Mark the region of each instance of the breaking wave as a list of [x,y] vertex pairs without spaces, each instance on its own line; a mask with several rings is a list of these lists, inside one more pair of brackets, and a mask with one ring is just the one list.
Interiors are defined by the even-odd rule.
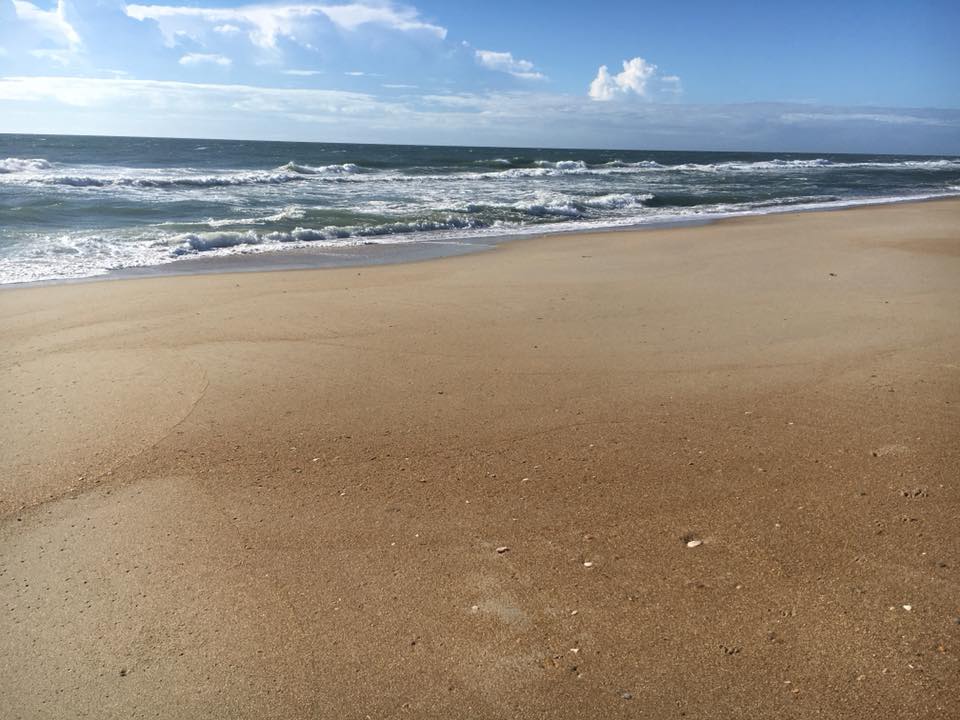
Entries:
[[101,188],[110,187],[155,188],[200,188],[254,185],[276,185],[302,181],[312,176],[326,176],[337,177],[361,172],[361,168],[353,163],[323,166],[304,165],[291,162],[276,169],[267,171],[241,171],[212,174],[199,174],[189,169],[183,169],[177,174],[173,171],[155,175],[109,174],[102,172],[67,174],[39,173],[53,167],[47,160],[8,158],[0,161],[0,173],[32,173],[22,178],[24,182],[35,184]]
[[789,177],[794,172],[854,170],[960,172],[960,159],[844,162],[822,158],[666,164],[650,160],[631,162],[617,159],[592,165],[583,160],[536,160],[526,166],[515,166],[513,161],[501,158],[481,162],[510,167],[482,172],[466,171],[437,174],[406,174],[403,168],[384,171],[371,170],[354,163],[347,163],[315,166],[292,161],[272,170],[252,170],[201,174],[188,168],[168,170],[162,174],[138,173],[131,168],[118,168],[122,172],[108,173],[99,168],[87,173],[50,173],[53,164],[43,159],[8,158],[0,161],[0,173],[9,177],[4,182],[98,188],[121,187],[152,189],[203,188],[261,185],[280,185],[299,182],[333,181],[407,183],[478,181],[502,181],[569,176],[591,176],[676,173],[717,174],[782,173]]
[[320,166],[312,166],[291,161],[279,168],[278,170],[292,172],[305,175],[333,175],[352,174],[360,172],[361,168],[357,165],[353,163],[348,163]]
[[297,227],[293,230],[259,233],[253,230],[192,233],[186,233],[155,241],[154,246],[171,247],[170,256],[175,257],[241,246],[256,246],[266,244],[312,243],[327,241],[341,241],[352,238],[358,239],[448,230],[462,230],[488,227],[489,223],[477,219],[449,217],[445,219],[386,223],[376,225],[332,226],[321,228]]
[[183,259],[311,248],[422,242],[460,242],[464,239],[631,226],[742,215],[826,208],[960,194],[960,158],[948,156],[662,152],[342,145],[291,145],[283,143],[107,138],[36,138],[0,134],[0,282],[92,276],[123,268],[171,263]]
[[572,203],[549,203],[527,202],[519,202],[511,206],[533,217],[558,216],[572,218],[580,218],[584,213]]
[[563,171],[576,171],[588,169],[587,163],[581,160],[570,160],[556,161],[538,160],[534,163],[537,167],[557,169]]
[[622,208],[642,205],[646,202],[653,199],[654,195],[649,193],[638,195],[623,193],[614,193],[593,197],[582,201],[584,206],[601,210]]
[[821,158],[811,159],[778,159],[758,161],[731,161],[712,163],[692,163],[666,164],[650,160],[631,162],[617,160],[591,165],[581,160],[548,161],[544,160],[535,161],[532,167],[512,167],[508,169],[481,173],[464,173],[458,176],[470,179],[498,179],[542,177],[569,175],[609,175],[675,172],[722,173],[792,173],[798,171],[824,170],[865,169],[896,171],[956,171],[960,170],[960,160],[945,159],[890,162],[883,161],[869,162],[842,162]]
[[280,222],[288,220],[298,220],[303,218],[306,214],[306,210],[300,207],[292,206],[273,214],[260,217],[244,218],[210,219],[205,223],[210,227],[221,227],[235,225],[259,225]]
[[22,158],[11,157],[0,160],[0,172],[5,174],[29,171],[37,171],[46,170],[52,168],[52,164],[47,160],[40,158]]
[[304,177],[298,173],[282,172],[261,172],[255,171],[218,175],[151,176],[136,177],[122,176],[63,175],[39,176],[30,179],[32,183],[51,185],[62,185],[76,187],[122,187],[145,188],[201,188],[252,185],[274,185],[300,181]]

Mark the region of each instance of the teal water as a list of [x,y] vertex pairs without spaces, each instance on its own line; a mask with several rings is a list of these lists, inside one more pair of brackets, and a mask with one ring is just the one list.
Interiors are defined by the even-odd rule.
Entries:
[[0,283],[91,277],[122,269],[176,263],[186,258],[213,257],[284,250],[437,241],[456,243],[478,238],[564,230],[603,228],[808,208],[837,207],[890,200],[960,195],[960,158],[943,157],[620,151],[361,145],[135,138],[0,135]]

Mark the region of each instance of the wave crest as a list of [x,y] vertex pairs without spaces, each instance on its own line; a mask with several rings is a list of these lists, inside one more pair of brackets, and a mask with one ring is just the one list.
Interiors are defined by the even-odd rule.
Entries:
[[645,202],[653,199],[654,195],[649,193],[637,195],[625,193],[614,193],[592,197],[581,202],[586,207],[597,209],[615,209],[643,205]]
[[291,172],[306,175],[327,175],[354,174],[360,172],[361,168],[357,165],[353,163],[336,164],[321,166],[312,166],[291,161],[277,169],[281,171]]
[[63,185],[75,187],[106,187],[163,188],[220,187],[268,184],[280,184],[299,181],[303,179],[301,175],[294,173],[272,172],[258,172],[254,171],[219,175],[187,175],[179,177],[158,176],[132,177],[125,176],[111,177],[84,175],[66,175],[44,176],[31,179],[31,182],[52,185]]
[[581,170],[585,170],[589,167],[586,162],[581,160],[567,160],[557,161],[537,160],[534,164],[538,167],[555,169],[564,171]]
[[170,254],[173,258],[236,247],[270,244],[310,243],[341,240],[353,238],[361,239],[377,237],[449,230],[464,230],[484,228],[490,225],[479,219],[452,216],[442,219],[387,223],[375,225],[329,226],[322,228],[297,227],[290,231],[274,231],[261,234],[253,230],[241,231],[218,231],[181,234],[157,241],[153,245],[171,247]]
[[53,165],[48,161],[41,158],[23,158],[9,157],[4,159],[0,160],[0,173],[12,173],[28,171],[37,171],[51,169]]

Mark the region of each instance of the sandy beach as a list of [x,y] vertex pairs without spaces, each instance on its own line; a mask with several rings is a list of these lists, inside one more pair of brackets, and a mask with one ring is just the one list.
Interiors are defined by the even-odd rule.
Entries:
[[673,229],[556,236],[511,242],[477,254],[389,266],[149,278],[0,290],[0,715],[6,718],[958,718],[960,702],[960,199],[825,212],[762,216]]

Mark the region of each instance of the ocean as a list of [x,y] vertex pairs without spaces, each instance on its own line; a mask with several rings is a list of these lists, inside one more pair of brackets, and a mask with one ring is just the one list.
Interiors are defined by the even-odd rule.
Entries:
[[163,266],[174,270],[187,259],[291,251],[306,254],[367,245],[426,243],[469,244],[480,239],[562,231],[625,227],[792,210],[839,207],[886,201],[960,195],[960,158],[778,153],[672,152],[373,145],[68,136],[0,135],[0,284],[103,276],[124,269]]

